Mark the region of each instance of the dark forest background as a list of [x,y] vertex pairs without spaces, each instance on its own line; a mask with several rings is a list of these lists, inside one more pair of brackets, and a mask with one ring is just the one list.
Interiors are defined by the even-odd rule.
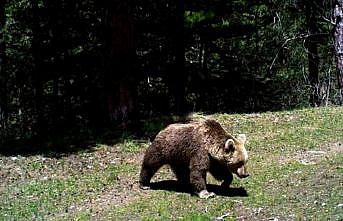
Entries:
[[269,111],[312,106],[342,105],[342,73],[337,66],[335,51],[336,29],[340,20],[334,12],[335,5],[341,6],[343,1],[323,0],[264,0],[235,0],[231,1],[219,0],[176,1],[164,0],[157,1],[147,0],[57,0],[53,1],[35,0],[2,0],[0,6],[0,144],[10,141],[31,141],[35,143],[69,136],[86,137],[102,128],[112,128],[141,130],[144,121],[161,116],[183,115],[193,111],[209,113],[218,112],[248,112]]

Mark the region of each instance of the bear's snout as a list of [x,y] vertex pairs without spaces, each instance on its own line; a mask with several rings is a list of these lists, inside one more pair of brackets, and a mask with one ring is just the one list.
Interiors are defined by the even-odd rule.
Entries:
[[236,173],[239,178],[245,178],[251,175],[247,172],[247,171],[246,167],[244,165],[242,166],[239,168],[238,168]]
[[250,176],[250,174],[248,173],[240,175],[239,174],[239,178],[245,178]]

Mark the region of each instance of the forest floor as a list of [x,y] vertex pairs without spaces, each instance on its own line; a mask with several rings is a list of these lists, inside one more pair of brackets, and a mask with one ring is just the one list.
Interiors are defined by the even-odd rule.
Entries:
[[[176,185],[174,177],[167,166],[163,168],[153,177],[154,189],[144,191],[138,188],[138,181],[140,166],[148,141],[131,138],[124,138],[112,145],[96,144],[93,148],[73,153],[57,155],[51,154],[9,155],[0,155],[0,220],[343,220],[343,107],[338,107],[321,108],[249,114],[216,114],[208,116],[217,119],[225,129],[234,134],[245,133],[248,139],[247,148],[250,158],[248,164],[251,176],[242,180],[235,178],[231,189],[221,189],[218,182],[208,175],[209,189],[217,193],[216,197],[207,200],[199,198],[181,189]],[[192,118],[201,118],[205,115],[197,114]]]

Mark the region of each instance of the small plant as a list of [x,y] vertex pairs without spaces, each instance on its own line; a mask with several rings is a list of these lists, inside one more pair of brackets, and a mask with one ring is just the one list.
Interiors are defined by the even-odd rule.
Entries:
[[141,144],[135,140],[134,140],[130,138],[126,139],[122,142],[122,148],[123,146],[122,150],[127,153],[136,153],[140,151],[141,149]]

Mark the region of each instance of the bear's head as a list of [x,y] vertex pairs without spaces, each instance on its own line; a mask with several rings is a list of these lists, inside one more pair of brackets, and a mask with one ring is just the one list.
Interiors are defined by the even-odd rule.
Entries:
[[246,168],[246,164],[248,160],[248,154],[245,148],[246,138],[245,134],[241,134],[236,137],[237,138],[233,137],[227,139],[223,148],[221,151],[223,153],[219,154],[221,159],[219,159],[231,172],[236,174],[239,178],[244,178],[249,176],[249,174]]

